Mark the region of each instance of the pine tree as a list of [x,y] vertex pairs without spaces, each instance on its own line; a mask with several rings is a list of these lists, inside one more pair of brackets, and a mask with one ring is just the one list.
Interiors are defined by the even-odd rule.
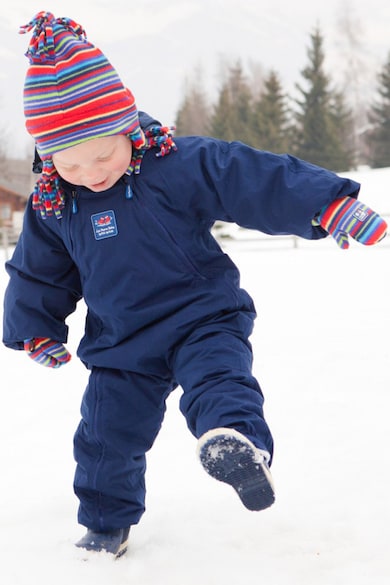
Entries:
[[354,116],[352,111],[346,104],[343,93],[335,92],[333,96],[330,113],[333,120],[333,124],[335,131],[335,142],[340,147],[334,151],[334,162],[331,168],[337,171],[346,171],[355,168],[356,164],[355,122]]
[[370,157],[370,162],[373,167],[385,167],[390,166],[390,52],[387,61],[384,65],[378,77],[378,89],[379,99],[372,107],[369,116],[369,120],[373,127],[369,133],[369,144],[371,152]]
[[347,144],[347,140],[342,138],[348,134],[346,119],[346,110],[341,95],[331,91],[329,78],[324,71],[324,61],[323,38],[318,28],[311,36],[312,46],[308,49],[309,64],[302,72],[302,76],[306,80],[308,87],[307,91],[297,84],[297,88],[302,95],[302,99],[296,101],[301,111],[297,113],[297,125],[294,151],[297,156],[320,166],[336,171],[348,170],[352,162],[353,157],[349,151]]
[[233,140],[239,140],[252,145],[254,141],[254,135],[252,127],[252,94],[248,83],[244,75],[241,64],[238,63],[229,69],[228,76],[223,85],[220,92],[218,102],[215,107],[210,123],[210,131],[211,135],[217,138],[230,141]]
[[290,118],[285,96],[278,76],[275,71],[271,71],[265,81],[264,90],[254,105],[253,110],[253,127],[256,137],[254,146],[260,149],[278,153],[287,152],[290,148],[290,133],[289,122]]
[[177,113],[175,122],[176,130],[175,134],[179,136],[190,135],[207,135],[209,131],[210,113],[210,107],[203,88],[201,71],[197,68],[193,81],[188,83],[183,101]]
[[234,139],[234,130],[232,124],[232,117],[233,119],[232,109],[233,109],[229,90],[226,84],[220,91],[217,105],[214,108],[214,112],[211,117],[210,124],[210,134],[216,138],[230,141]]

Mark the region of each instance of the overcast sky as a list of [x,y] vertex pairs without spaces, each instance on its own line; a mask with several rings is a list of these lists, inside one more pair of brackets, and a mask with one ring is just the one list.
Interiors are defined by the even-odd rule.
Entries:
[[107,55],[120,74],[125,84],[133,91],[139,108],[146,110],[169,125],[173,123],[182,98],[185,79],[193,79],[195,68],[200,68],[203,76],[202,85],[212,101],[218,89],[221,57],[230,62],[240,59],[245,68],[251,63],[259,63],[267,72],[272,68],[277,71],[286,90],[291,93],[307,61],[307,49],[310,43],[310,33],[319,24],[325,42],[326,66],[339,84],[349,76],[344,52],[348,48],[345,20],[349,22],[358,40],[355,52],[367,77],[371,90],[375,85],[375,77],[385,62],[390,51],[390,0],[328,0],[324,2],[268,0],[146,0],[136,2],[132,0],[48,0],[44,3],[33,0],[11,0],[3,5],[0,26],[0,86],[0,128],[7,131],[13,147],[23,148],[26,142],[22,106],[23,81],[28,62],[24,55],[31,35],[18,35],[19,26],[28,22],[35,13],[41,10],[51,11],[57,16],[68,16],[83,25],[89,39]]

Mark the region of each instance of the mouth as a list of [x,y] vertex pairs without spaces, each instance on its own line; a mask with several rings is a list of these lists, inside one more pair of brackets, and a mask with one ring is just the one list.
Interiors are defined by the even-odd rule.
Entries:
[[96,183],[89,185],[89,189],[90,189],[93,191],[97,191],[104,190],[106,187],[108,183],[107,179],[102,180],[104,181],[100,181]]

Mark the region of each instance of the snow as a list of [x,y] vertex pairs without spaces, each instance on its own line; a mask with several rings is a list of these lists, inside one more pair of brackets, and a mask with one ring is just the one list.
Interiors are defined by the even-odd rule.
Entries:
[[[20,353],[0,347],[2,378],[2,406],[0,412],[0,457],[2,464],[0,523],[0,581],[8,585],[104,585],[108,583],[150,585],[238,585],[255,582],[270,585],[386,585],[390,579],[390,503],[390,394],[389,343],[390,237],[374,248],[365,248],[352,241],[350,250],[341,252],[330,238],[320,242],[301,242],[294,249],[288,239],[265,245],[263,241],[231,242],[225,248],[241,269],[243,286],[254,296],[259,315],[252,340],[255,356],[254,368],[266,396],[266,415],[276,442],[273,472],[277,498],[274,506],[263,512],[247,512],[232,489],[208,477],[195,457],[196,441],[189,433],[178,410],[179,389],[170,396],[164,426],[148,457],[147,486],[147,511],[139,525],[131,529],[129,554],[115,562],[104,554],[85,561],[73,544],[85,531],[76,521],[77,502],[72,490],[73,470],[72,437],[79,418],[79,405],[88,374],[76,358],[59,370],[44,369]],[[363,181],[361,199],[386,215],[390,212],[389,191],[390,168],[349,174]],[[68,347],[74,354],[83,325],[84,313],[82,306],[69,320],[71,334]],[[7,281],[4,269],[0,271],[0,285],[2,292]]]

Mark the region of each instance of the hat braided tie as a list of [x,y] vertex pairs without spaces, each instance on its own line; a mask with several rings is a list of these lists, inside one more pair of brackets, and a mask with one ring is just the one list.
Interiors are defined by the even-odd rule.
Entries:
[[36,184],[32,193],[32,206],[34,210],[39,211],[43,219],[54,214],[59,220],[62,216],[61,210],[65,207],[65,195],[60,186],[58,174],[51,159],[47,159],[43,163],[42,175]]

